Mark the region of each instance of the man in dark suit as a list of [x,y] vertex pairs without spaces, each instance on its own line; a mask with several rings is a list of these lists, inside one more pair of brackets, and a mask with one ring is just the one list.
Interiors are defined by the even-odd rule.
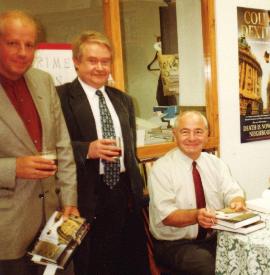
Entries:
[[[142,201],[142,182],[136,159],[136,130],[134,108],[131,98],[126,94],[114,88],[106,86],[111,71],[112,53],[111,44],[105,36],[97,32],[88,31],[83,33],[73,42],[73,59],[78,76],[73,82],[65,84],[57,88],[59,93],[63,111],[71,138],[77,167],[78,185],[78,201],[80,214],[87,218],[91,225],[91,230],[75,257],[75,270],[78,275],[105,275],[109,274],[126,275],[136,274],[141,275],[149,274],[143,223],[140,212]],[[97,94],[97,90],[105,101],[112,120],[115,136],[120,136],[122,143],[122,152],[116,145],[114,139],[109,139],[105,134],[104,126],[102,122],[102,112],[100,106],[101,96]],[[109,163],[116,163],[120,153],[120,177],[113,185],[107,185],[105,167]]]

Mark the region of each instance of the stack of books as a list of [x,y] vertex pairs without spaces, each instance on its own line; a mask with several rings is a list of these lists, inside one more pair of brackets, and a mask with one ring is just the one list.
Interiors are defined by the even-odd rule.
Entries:
[[247,234],[263,228],[265,227],[265,222],[262,221],[260,215],[251,211],[247,211],[237,212],[230,208],[224,208],[224,209],[217,211],[216,212],[216,217],[217,221],[215,225],[212,226],[213,229],[228,231],[243,234]]
[[89,229],[89,226],[84,218],[72,215],[67,218],[64,218],[62,212],[55,211],[48,221],[41,233],[38,239],[29,253],[32,257],[31,260],[37,264],[48,265],[54,265],[55,268],[64,269],[70,261],[72,255],[85,236]]

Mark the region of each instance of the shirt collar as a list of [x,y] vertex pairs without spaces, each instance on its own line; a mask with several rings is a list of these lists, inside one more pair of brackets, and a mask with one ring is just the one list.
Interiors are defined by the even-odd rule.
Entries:
[[104,95],[105,91],[105,86],[103,86],[98,89],[95,88],[89,85],[82,80],[78,76],[78,80],[83,88],[83,89],[89,98],[94,98],[92,97],[96,96],[96,90],[100,90]]
[[[192,167],[193,159],[192,159],[187,156],[178,148],[178,152],[179,156],[181,159],[185,164],[187,169],[192,169]],[[200,166],[200,165],[202,158],[202,154],[200,154],[199,158],[195,160],[198,166]]]
[[16,80],[11,80],[0,74],[0,83],[5,86],[11,86],[11,87],[15,86],[19,84],[23,81],[24,81],[24,77],[23,76]]

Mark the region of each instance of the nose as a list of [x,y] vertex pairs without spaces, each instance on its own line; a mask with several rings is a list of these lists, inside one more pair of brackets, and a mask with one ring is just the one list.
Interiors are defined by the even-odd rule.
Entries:
[[96,68],[99,70],[103,70],[103,66],[101,61],[98,61],[96,65]]
[[191,131],[189,135],[189,139],[192,140],[194,140],[196,138],[196,134],[195,133]]
[[18,54],[22,56],[25,56],[26,54],[26,46],[24,44],[20,44],[18,48]]

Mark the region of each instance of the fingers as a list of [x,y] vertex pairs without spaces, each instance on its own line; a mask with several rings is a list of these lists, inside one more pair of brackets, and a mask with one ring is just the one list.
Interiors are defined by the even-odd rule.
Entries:
[[114,162],[116,161],[116,157],[119,157],[120,153],[120,150],[116,150],[116,148],[109,148],[112,146],[109,146],[108,149],[102,150],[99,155],[99,158],[103,160],[108,160],[106,161]]
[[80,214],[77,208],[78,207],[72,206],[65,206],[63,211],[63,215],[64,217],[68,217],[69,215],[80,216]]
[[41,157],[38,157],[34,159],[33,163],[33,167],[37,169],[41,170],[56,171],[57,167],[55,164],[56,163],[52,160],[45,159]]
[[244,204],[240,202],[235,202],[231,203],[230,207],[236,210],[237,211],[239,211],[246,210],[246,206]]
[[205,228],[209,228],[216,223],[216,220],[214,212],[206,209],[204,208],[198,210],[198,222],[200,225],[201,226]]
[[114,139],[101,139],[100,142],[105,145],[111,145],[115,147],[116,145],[116,140]]
[[57,167],[52,160],[43,159],[42,157],[38,156],[27,156],[25,157],[18,157],[16,160],[16,177],[18,178],[33,179],[41,179],[46,178],[55,174],[57,169]]
[[88,157],[94,159],[98,158],[109,161],[115,161],[114,157],[118,157],[121,151],[121,148],[115,146],[115,140],[107,139],[101,139],[99,140],[94,140],[96,141],[90,143],[88,153]]
[[230,208],[235,209],[237,211],[241,211],[246,210],[245,199],[241,197],[236,197],[238,198],[235,198],[231,201],[230,206]]

